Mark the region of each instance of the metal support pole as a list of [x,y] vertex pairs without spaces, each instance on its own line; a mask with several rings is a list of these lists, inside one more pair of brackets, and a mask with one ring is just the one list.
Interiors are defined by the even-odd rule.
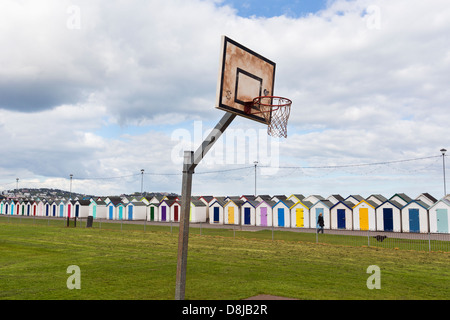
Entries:
[[196,167],[214,144],[234,119],[236,115],[227,112],[197,150],[194,154],[192,151],[185,151],[184,156],[183,169],[182,188],[181,211],[179,227],[178,253],[177,262],[175,297],[176,300],[184,300],[185,296],[186,275],[187,263],[189,228],[189,219],[192,185],[192,176]]

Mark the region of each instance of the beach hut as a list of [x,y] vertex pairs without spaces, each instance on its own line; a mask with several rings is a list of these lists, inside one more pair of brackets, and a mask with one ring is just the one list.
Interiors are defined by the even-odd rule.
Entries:
[[340,201],[333,205],[330,209],[331,229],[342,229],[351,230],[353,226],[353,212],[352,208],[354,205],[351,201]]
[[147,206],[144,202],[136,201],[130,201],[125,207],[125,219],[128,220],[145,220],[146,218],[147,210]]
[[147,221],[159,221],[159,207],[160,203],[158,202],[159,203],[150,202],[148,206],[147,207]]
[[25,200],[21,200],[20,202],[19,211],[19,215],[23,215],[22,216],[26,215],[26,211],[27,203]]
[[44,205],[46,201],[42,199],[37,202],[37,214],[35,215],[40,216],[42,216],[40,217],[44,216]]
[[160,221],[165,222],[170,221],[170,215],[171,205],[177,200],[173,200],[163,199],[159,205],[159,212],[160,216],[158,221]]
[[429,208],[430,230],[431,233],[449,233],[450,227],[450,221],[449,217],[450,207],[450,200],[443,198],[435,203]]
[[214,196],[201,196],[197,198],[199,199],[198,200],[202,201],[205,205],[209,207],[210,203],[214,200]]
[[243,195],[238,199],[243,201],[245,202],[246,201],[253,200],[251,201],[256,201],[256,196],[254,195]]
[[430,207],[435,204],[438,200],[428,193],[422,193],[415,199],[418,200],[419,200],[423,202],[428,206]]
[[320,200],[325,200],[325,198],[319,195],[310,195],[306,197],[302,200],[310,202],[313,204]]
[[180,218],[181,208],[181,200],[171,200],[170,203],[170,220],[168,221],[172,221],[179,222]]
[[331,195],[327,198],[325,199],[327,200],[334,204],[335,204],[340,201],[345,201],[345,200],[341,195],[337,194],[333,194]]
[[387,200],[380,205],[376,207],[376,220],[377,226],[376,230],[379,231],[402,232],[401,225],[401,208],[404,206],[394,200]]
[[259,202],[252,200],[247,200],[242,204],[241,211],[241,217],[242,225],[253,226],[257,225],[256,224],[256,208],[259,204]]
[[296,203],[300,201],[304,200],[305,196],[301,194],[293,194],[291,195],[286,199],[295,203]]
[[2,215],[6,214],[4,213],[5,209],[5,200],[1,200],[0,203],[0,214]]
[[330,219],[331,219],[330,212],[330,208],[335,204],[330,200],[320,200],[314,204],[310,207],[310,217],[311,225],[310,223],[311,228],[318,228],[317,223],[319,215],[322,214],[322,216],[324,220],[324,229],[329,229],[331,228],[331,224]]
[[428,207],[425,203],[420,200],[413,200],[406,205],[402,207],[402,232],[427,233],[428,231]]
[[209,223],[212,224],[223,224],[223,221],[224,207],[226,203],[223,197],[215,197],[213,201],[212,200],[209,206],[209,218],[210,216]]
[[209,208],[207,204],[201,200],[191,200],[190,209],[190,222],[196,223],[203,222],[207,222],[208,208]]
[[380,194],[374,194],[370,196],[367,199],[365,199],[374,203],[378,206],[387,201],[387,198]]
[[241,207],[244,202],[245,201],[239,200],[230,200],[225,204],[224,209],[224,224],[239,225],[240,223],[240,217]]
[[83,218],[87,218],[89,215],[90,203],[92,202],[89,200],[75,200],[71,202],[73,203],[74,215],[76,217]]
[[362,196],[358,195],[351,195],[347,197],[344,201],[353,203],[353,206],[357,205],[359,203],[363,200],[365,199]]
[[91,201],[89,211],[89,216],[92,216],[94,220],[95,219],[106,219],[108,211],[106,203],[101,199],[91,199]]
[[396,194],[392,196],[389,200],[393,200],[402,205],[403,206],[404,206],[411,202],[413,199],[408,196],[404,193],[396,193]]
[[124,206],[122,202],[121,198],[114,198],[110,197],[107,206],[107,219],[112,220],[123,220],[124,216]]
[[[293,204],[290,208],[290,215],[291,215],[290,219],[291,223],[290,227],[295,228],[309,228],[311,227],[310,218],[310,208],[314,205],[310,202],[306,201],[297,201],[297,202]],[[296,197],[292,199],[297,199],[297,197]]]
[[272,226],[273,222],[273,212],[272,208],[276,205],[276,202],[269,200],[262,200],[257,206],[255,212],[255,222],[256,226],[260,226],[264,227],[268,226]]
[[353,207],[353,230],[360,230],[367,231],[365,230],[376,231],[376,210],[377,204],[370,200],[361,200],[358,204]]
[[52,213],[56,213],[56,216],[63,217],[64,217],[66,202],[63,200],[56,200],[51,203],[51,207],[49,209],[51,210],[49,214],[50,215],[52,215]]
[[272,201],[271,198],[272,200],[272,196],[268,195],[259,195],[254,199],[258,202],[265,201]]
[[290,227],[291,225],[291,219],[290,208],[295,205],[292,201],[286,200],[279,200],[272,209],[273,221],[273,226],[276,227]]

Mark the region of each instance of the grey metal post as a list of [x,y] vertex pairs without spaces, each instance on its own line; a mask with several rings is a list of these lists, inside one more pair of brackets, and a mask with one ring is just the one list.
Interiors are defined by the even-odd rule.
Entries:
[[179,229],[178,254],[177,263],[175,298],[177,300],[184,300],[185,294],[186,275],[188,246],[189,230],[189,218],[191,195],[193,170],[188,170],[193,161],[193,151],[184,151],[184,156],[182,188],[181,211]]
[[176,279],[175,298],[177,300],[184,300],[185,296],[186,275],[188,246],[189,230],[189,219],[192,184],[192,176],[196,167],[214,144],[234,119],[236,115],[227,112],[196,151],[194,154],[192,151],[185,151],[184,154],[183,170],[182,187],[181,212],[179,227],[178,251]]

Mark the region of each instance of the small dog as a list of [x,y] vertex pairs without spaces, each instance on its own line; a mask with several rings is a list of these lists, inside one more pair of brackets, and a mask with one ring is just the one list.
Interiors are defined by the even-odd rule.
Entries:
[[386,236],[376,235],[378,236],[374,236],[374,237],[377,241],[382,242],[388,237]]

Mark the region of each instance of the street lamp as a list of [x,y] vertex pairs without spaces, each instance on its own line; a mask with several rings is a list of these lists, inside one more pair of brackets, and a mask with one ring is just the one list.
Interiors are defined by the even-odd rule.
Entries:
[[446,189],[446,184],[445,167],[445,154],[447,150],[443,148],[443,149],[440,150],[442,154],[443,164],[443,171],[444,187],[444,198],[447,194]]
[[68,175],[70,176],[70,196],[69,200],[71,200],[72,194],[72,182],[73,174]]
[[141,169],[141,197],[143,194],[143,181],[144,169]]
[[257,167],[258,161],[254,161],[255,175],[255,189],[254,194],[256,198],[257,192],[256,194],[257,190],[256,192],[257,180]]

